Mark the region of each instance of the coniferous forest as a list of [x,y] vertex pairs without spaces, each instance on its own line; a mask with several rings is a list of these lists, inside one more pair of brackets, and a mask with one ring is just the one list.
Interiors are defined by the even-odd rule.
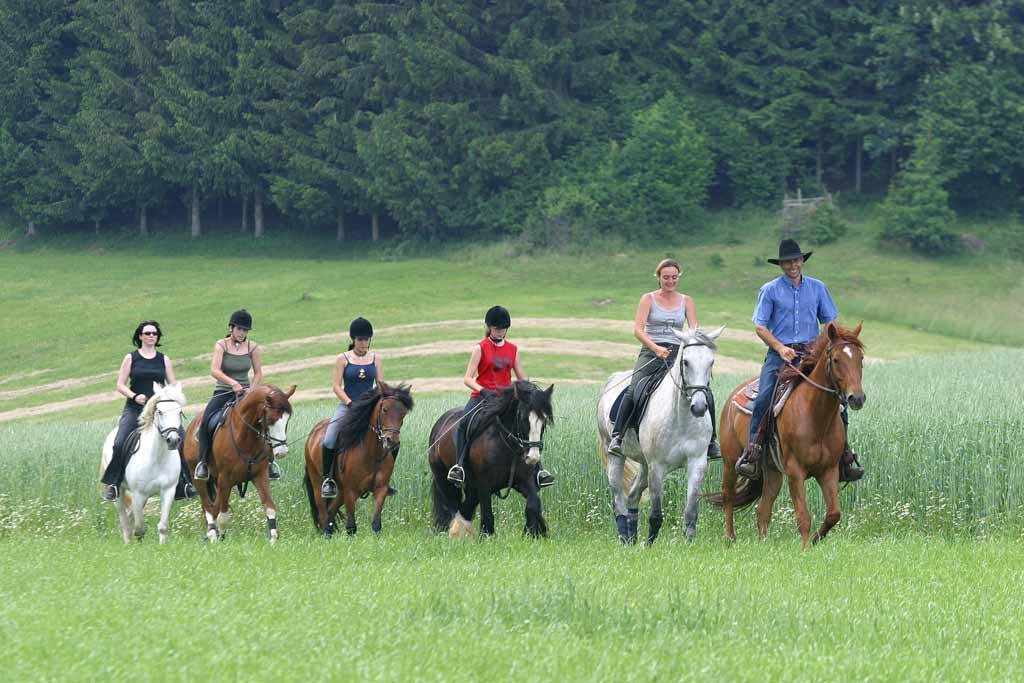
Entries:
[[1020,212],[1024,182],[1024,1],[752,0],[446,0],[377,2],[313,0],[0,0],[0,206],[30,233],[58,232],[80,226],[128,226],[145,236],[158,216],[171,216],[198,238],[212,206],[257,237],[274,230],[275,221],[344,236],[352,220],[383,221],[408,237],[473,239],[520,233],[553,241],[611,232],[640,238],[699,230],[701,212],[718,207],[777,206],[783,192],[869,194],[881,197],[889,237],[930,253],[954,248],[946,226],[958,212]]

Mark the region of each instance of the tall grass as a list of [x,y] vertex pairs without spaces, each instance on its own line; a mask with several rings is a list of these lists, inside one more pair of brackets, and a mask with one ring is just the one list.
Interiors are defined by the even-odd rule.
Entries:
[[[866,407],[851,418],[851,441],[867,470],[866,478],[841,493],[846,530],[875,534],[897,529],[970,536],[1019,534],[1024,522],[1024,420],[1019,397],[1024,375],[1024,351],[1000,351],[977,354],[926,358],[868,366],[865,371]],[[108,535],[116,524],[112,509],[98,501],[97,467],[100,443],[115,421],[111,420],[80,423],[56,421],[42,425],[0,424],[0,533],[58,534],[85,529]],[[556,537],[587,531],[612,533],[608,485],[598,457],[594,410],[598,388],[557,385],[554,396],[556,421],[545,437],[544,463],[558,475],[558,484],[543,493],[546,514]],[[429,516],[430,477],[426,459],[428,433],[436,417],[465,398],[459,395],[421,397],[402,430],[403,445],[393,480],[401,493],[385,505],[384,528],[427,529]],[[314,534],[302,488],[304,437],[317,421],[331,414],[332,404],[322,402],[300,406],[290,424],[291,453],[283,462],[286,478],[272,486],[284,536]],[[497,504],[498,534],[519,534],[523,520],[523,500],[516,494]],[[262,534],[262,511],[253,493],[237,505],[236,522],[245,533]],[[671,526],[680,524],[685,488],[682,471],[668,479],[666,512]],[[199,529],[197,502],[177,505],[174,533],[191,533]],[[721,534],[721,515],[706,507],[701,514],[700,533]],[[793,529],[788,497],[784,492],[777,507],[776,528]],[[721,403],[740,377],[718,377],[714,390]],[[815,483],[807,484],[812,511],[820,516],[823,505]],[[720,464],[710,466],[704,490],[714,490],[720,483]],[[740,535],[753,534],[753,521],[740,515]],[[363,502],[360,519],[364,533],[369,505]]]

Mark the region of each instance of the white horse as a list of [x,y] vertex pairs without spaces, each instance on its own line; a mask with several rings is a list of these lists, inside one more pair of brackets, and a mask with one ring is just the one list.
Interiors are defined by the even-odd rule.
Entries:
[[[120,487],[115,503],[118,513],[125,543],[130,543],[132,529],[125,503],[125,488],[131,492],[129,500],[135,536],[140,542],[145,532],[143,511],[146,503],[151,496],[159,494],[161,498],[161,514],[158,528],[160,544],[167,542],[168,521],[181,469],[178,449],[182,431],[182,409],[186,401],[180,382],[166,387],[154,383],[154,395],[149,398],[139,418],[141,432],[137,448],[126,466],[124,486]],[[107,436],[103,445],[101,471],[105,470],[112,457],[113,443],[117,431],[116,427]]]
[[[684,513],[686,538],[693,540],[696,532],[698,496],[707,468],[707,451],[712,435],[711,416],[708,412],[708,397],[717,339],[725,327],[708,332],[698,329],[672,330],[680,343],[680,349],[667,375],[651,397],[638,431],[629,428],[623,438],[623,457],[609,456],[607,449],[614,426],[610,418],[610,410],[620,391],[628,384],[632,371],[614,373],[605,384],[598,403],[597,416],[601,453],[606,462],[607,474],[614,497],[614,511],[620,541],[634,544],[637,540],[639,505],[642,493],[649,485],[652,507],[649,520],[648,543],[654,543],[663,521],[662,506],[663,483],[667,474],[687,464],[687,501]],[[637,471],[628,493],[624,492],[623,477],[626,459],[635,462]]]

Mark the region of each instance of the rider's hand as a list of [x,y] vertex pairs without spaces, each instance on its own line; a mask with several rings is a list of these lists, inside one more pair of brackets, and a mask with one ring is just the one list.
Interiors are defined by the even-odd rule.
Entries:
[[480,391],[482,397],[487,398],[494,398],[499,395],[498,391],[490,388],[482,387]]
[[665,347],[657,346],[654,352],[657,357],[663,360],[667,360],[671,354],[671,350]]
[[785,362],[790,363],[796,358],[797,352],[793,349],[787,346],[783,346],[779,354]]
[[140,393],[136,393],[133,398],[133,401],[140,405],[145,405],[147,398],[146,396]]
[[240,396],[244,392],[244,388],[241,384],[236,381],[233,381],[231,387],[235,394]]

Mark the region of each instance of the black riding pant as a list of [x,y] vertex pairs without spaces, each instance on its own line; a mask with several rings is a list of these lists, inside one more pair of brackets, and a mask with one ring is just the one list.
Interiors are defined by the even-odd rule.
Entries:
[[120,486],[123,479],[128,455],[124,451],[124,445],[129,436],[138,426],[138,419],[144,407],[133,402],[126,404],[118,424],[117,432],[114,440],[111,460],[107,467],[101,480],[103,484]]
[[464,460],[468,446],[468,431],[470,423],[476,416],[475,408],[485,399],[481,396],[471,396],[465,407],[462,415],[459,420],[455,438],[456,445],[457,463],[461,465]]
[[199,457],[202,462],[209,463],[209,455],[212,444],[212,432],[215,426],[214,419],[220,413],[224,406],[234,400],[236,394],[229,390],[217,390],[204,409],[203,421],[197,430],[197,436],[199,443]]

